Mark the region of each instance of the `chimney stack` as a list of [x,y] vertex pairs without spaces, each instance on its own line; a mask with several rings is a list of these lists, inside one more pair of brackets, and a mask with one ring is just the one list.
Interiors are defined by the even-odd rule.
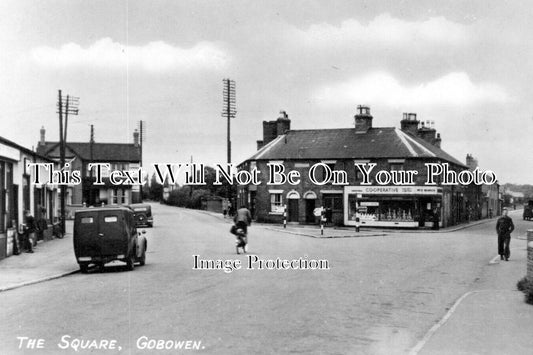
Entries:
[[469,169],[469,170],[473,171],[474,170],[478,167],[478,163],[477,159],[474,158],[471,154],[467,154],[466,157],[466,164]]
[[[286,112],[284,111],[280,111],[280,116],[276,120],[270,121],[263,121],[263,138],[262,142],[261,147],[268,144],[270,142],[275,139],[279,136],[284,134],[290,130],[290,124],[291,122]],[[258,140],[258,149],[260,149],[260,145]]]
[[139,147],[139,131],[136,129],[135,128],[133,135],[134,146],[137,147]]
[[419,137],[433,145],[434,145],[440,148],[441,140],[440,135],[437,135],[436,130],[434,127],[434,121],[432,121],[426,120],[425,122],[421,122],[421,127],[417,130],[417,134]]
[[43,125],[40,130],[40,139],[39,144],[40,146],[44,146],[45,144],[45,129]]
[[277,136],[281,135],[286,133],[286,131],[290,130],[290,119],[288,118],[288,114],[284,110],[280,111],[280,117],[276,120]]
[[357,108],[357,114],[354,116],[355,120],[355,132],[358,133],[365,133],[369,130],[368,129],[372,128],[372,120],[373,118],[370,113],[370,107],[366,106],[358,105]]
[[441,141],[442,141],[440,133],[437,133],[437,137],[436,137],[434,145],[439,148],[441,148]]
[[409,133],[415,136],[417,135],[418,127],[420,121],[417,120],[417,114],[415,113],[403,113],[403,118],[401,121],[401,130],[407,133]]

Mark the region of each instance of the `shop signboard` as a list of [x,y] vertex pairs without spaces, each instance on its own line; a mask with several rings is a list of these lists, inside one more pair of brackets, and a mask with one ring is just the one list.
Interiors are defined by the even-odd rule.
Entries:
[[384,195],[438,195],[442,194],[442,187],[424,186],[381,186],[371,185],[369,186],[345,186],[345,192],[349,194],[366,195],[377,195],[375,194]]

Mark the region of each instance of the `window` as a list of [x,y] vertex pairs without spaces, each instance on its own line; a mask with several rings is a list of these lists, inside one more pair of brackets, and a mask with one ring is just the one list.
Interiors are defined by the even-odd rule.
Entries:
[[404,170],[404,166],[403,163],[390,163],[390,171],[400,171]]
[[361,221],[379,221],[402,222],[412,222],[417,220],[416,213],[417,209],[415,200],[410,198],[392,197],[384,197],[378,196],[370,197],[356,198],[356,195],[350,194],[348,201],[348,215],[350,220],[355,220],[355,219],[357,213]]
[[111,190],[112,198],[112,204],[117,204],[118,202],[118,189],[113,189]]
[[283,207],[282,194],[280,193],[273,193],[270,195],[271,205],[271,212],[283,212],[284,206]]
[[127,198],[127,190],[125,189],[113,189],[111,190],[112,198],[112,204],[126,204],[128,203]]
[[330,178],[328,181],[328,182],[332,180],[333,175],[332,174],[333,170],[335,170],[335,164],[333,163],[326,163],[328,164],[324,164],[330,169],[323,169],[323,175],[322,180],[325,181],[327,176],[328,171],[330,174]]
[[329,194],[327,195],[323,195],[322,199],[324,208],[330,208],[332,211],[337,212],[342,212],[343,210],[343,195],[341,194]]
[[90,224],[94,222],[94,221],[93,217],[82,217],[81,219],[81,223],[84,224]]
[[128,170],[128,163],[122,163],[118,162],[120,163],[111,163],[110,166],[111,170],[115,170],[126,171]]
[[355,176],[356,182],[360,182],[359,183],[363,181],[363,175],[359,168],[356,165],[355,170]]

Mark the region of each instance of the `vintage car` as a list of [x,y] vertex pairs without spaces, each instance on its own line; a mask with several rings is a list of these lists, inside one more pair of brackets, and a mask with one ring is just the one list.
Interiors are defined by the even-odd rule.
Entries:
[[527,204],[524,205],[523,218],[525,220],[531,220],[533,217],[533,200],[529,200]]
[[133,270],[135,261],[144,266],[146,259],[147,241],[145,237],[137,232],[133,211],[126,207],[111,207],[86,208],[75,212],[73,240],[75,256],[82,273],[86,273],[91,264],[98,265],[102,270],[106,263],[116,260],[122,261],[126,263],[128,270]]
[[128,206],[135,212],[135,220],[136,226],[144,226],[153,227],[153,218],[151,210],[151,206],[148,204],[144,204],[138,203],[140,204],[132,204]]

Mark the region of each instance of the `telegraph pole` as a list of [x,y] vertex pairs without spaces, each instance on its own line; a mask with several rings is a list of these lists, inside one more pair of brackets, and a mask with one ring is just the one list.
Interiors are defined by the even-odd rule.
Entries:
[[141,120],[139,122],[139,136],[140,156],[140,164],[142,168],[143,162],[142,164],[143,156],[143,143],[146,139],[146,122],[145,122]]
[[[65,169],[65,155],[67,132],[68,118],[68,114],[78,115],[78,110],[79,98],[67,96],[64,104],[61,90],[58,90],[58,101],[57,105],[59,117],[60,149],[60,160],[61,170]],[[60,202],[61,226],[61,232],[63,236],[65,233],[65,202],[66,184],[60,184],[60,191],[61,195]],[[63,124],[63,115],[65,121]]]
[[[143,164],[143,143],[146,139],[146,122],[145,122],[141,120],[138,122],[139,128],[139,139],[140,159],[140,167],[138,168],[142,168]],[[143,196],[143,186],[139,184],[140,196],[140,202],[142,202]]]
[[230,127],[230,119],[235,118],[236,112],[236,104],[235,85],[235,81],[228,78],[229,79],[223,79],[224,88],[223,89],[223,101],[224,105],[222,115],[222,117],[227,118],[227,163],[230,164],[231,162],[231,150]]
[[[63,140],[64,137],[63,132],[63,119],[62,110],[63,106],[62,101],[62,94],[60,89],[58,92],[58,104],[59,122],[60,144],[59,149],[60,147],[60,169],[63,169],[65,161],[64,143]],[[60,188],[60,211],[61,233],[62,237],[65,233],[65,185],[61,183]]]
[[[228,166],[231,162],[231,152],[230,119],[235,118],[236,112],[236,102],[235,81],[228,78],[223,79],[223,106],[222,117],[227,118],[227,160]],[[227,194],[228,200],[231,200],[231,186],[228,185]],[[230,172],[228,170],[228,175]]]

